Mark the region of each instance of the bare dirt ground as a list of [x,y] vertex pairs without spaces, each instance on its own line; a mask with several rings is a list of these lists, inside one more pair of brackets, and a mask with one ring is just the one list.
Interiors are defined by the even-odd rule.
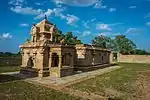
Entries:
[[134,100],[150,100],[150,70],[146,70],[148,71],[143,71],[139,72],[139,74],[137,80],[135,84],[137,88],[137,92],[132,96],[135,97]]

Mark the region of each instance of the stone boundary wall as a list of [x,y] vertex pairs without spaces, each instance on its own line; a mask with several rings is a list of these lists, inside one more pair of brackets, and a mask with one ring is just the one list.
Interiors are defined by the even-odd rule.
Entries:
[[118,62],[123,62],[136,63],[150,63],[150,55],[125,55],[119,54],[118,57]]

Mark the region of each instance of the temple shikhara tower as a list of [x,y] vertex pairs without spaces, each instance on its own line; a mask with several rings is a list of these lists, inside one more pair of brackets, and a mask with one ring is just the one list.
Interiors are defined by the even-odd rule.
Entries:
[[22,67],[20,72],[24,74],[41,77],[47,76],[56,77],[61,77],[65,76],[72,75],[78,70],[83,71],[87,71],[96,69],[100,68],[104,66],[108,66],[110,63],[110,51],[106,49],[101,49],[101,48],[90,45],[83,44],[75,45],[67,45],[62,42],[60,43],[56,41],[58,37],[57,38],[57,34],[59,34],[60,29],[57,29],[56,25],[48,21],[46,17],[45,18],[45,19],[38,23],[34,25],[31,29],[30,36],[31,34],[31,39],[24,44],[20,46],[22,53]]

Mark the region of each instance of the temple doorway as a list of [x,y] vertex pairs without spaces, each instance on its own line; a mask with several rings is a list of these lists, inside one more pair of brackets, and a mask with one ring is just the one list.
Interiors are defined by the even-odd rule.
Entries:
[[50,67],[58,67],[59,61],[59,55],[58,57],[57,53],[52,53],[52,66]]
[[113,61],[118,61],[118,57],[117,53],[113,53]]

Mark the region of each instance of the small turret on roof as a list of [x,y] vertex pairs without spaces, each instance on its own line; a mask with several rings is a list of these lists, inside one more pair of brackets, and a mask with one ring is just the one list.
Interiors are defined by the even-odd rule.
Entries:
[[[33,38],[33,40],[37,40],[35,41],[42,40],[47,40],[54,41],[55,35],[56,37],[57,31],[59,29],[57,29],[55,24],[52,24],[52,23],[48,21],[47,17],[45,14],[45,18],[40,22],[35,25],[34,24],[31,30],[31,34]],[[34,39],[35,38],[37,39]]]

